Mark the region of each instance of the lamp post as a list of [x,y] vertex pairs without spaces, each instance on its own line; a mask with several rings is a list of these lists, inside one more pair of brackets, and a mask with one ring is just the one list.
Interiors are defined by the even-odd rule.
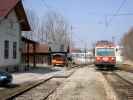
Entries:
[[48,50],[49,54],[49,60],[48,61],[51,66],[51,57],[52,47],[51,49],[52,45],[52,42],[48,42],[48,48],[49,52]]

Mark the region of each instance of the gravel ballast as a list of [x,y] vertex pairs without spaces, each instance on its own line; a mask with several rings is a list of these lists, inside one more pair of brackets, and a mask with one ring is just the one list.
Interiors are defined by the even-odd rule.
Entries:
[[102,75],[98,73],[100,72],[95,71],[95,69],[91,67],[89,68],[90,67],[86,67],[82,68],[77,69],[77,71],[69,78],[57,89],[55,93],[54,93],[50,96],[49,96],[48,100],[108,100],[107,97],[107,95],[103,85],[101,81],[101,78],[104,78],[100,76]]

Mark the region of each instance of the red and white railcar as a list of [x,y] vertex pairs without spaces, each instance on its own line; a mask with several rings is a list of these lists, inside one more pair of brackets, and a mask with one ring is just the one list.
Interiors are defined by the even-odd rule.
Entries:
[[114,66],[116,65],[116,47],[114,43],[107,41],[99,41],[96,43],[95,50],[95,65],[97,66],[102,65],[100,66],[107,65],[105,66],[109,65]]

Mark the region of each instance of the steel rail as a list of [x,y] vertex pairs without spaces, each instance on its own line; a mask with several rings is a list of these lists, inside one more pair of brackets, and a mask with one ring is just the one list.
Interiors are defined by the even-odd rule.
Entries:
[[[59,75],[52,76],[48,78],[43,80],[39,80],[39,81],[33,84],[28,87],[26,87],[23,89],[17,92],[3,98],[2,100],[12,100],[17,97],[35,88],[38,86],[40,86],[40,85],[45,83],[51,80],[51,79],[58,78],[67,78],[71,76],[75,71],[75,70],[71,72],[67,75],[65,75],[59,76],[61,75],[57,76]],[[44,98],[44,100],[48,98],[58,87],[54,89]],[[59,84],[59,86],[60,86],[60,85]]]

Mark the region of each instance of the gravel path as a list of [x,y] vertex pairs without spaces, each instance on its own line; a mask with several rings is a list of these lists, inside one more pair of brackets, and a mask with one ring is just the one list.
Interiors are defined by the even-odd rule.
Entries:
[[100,79],[99,72],[97,72],[93,69],[95,68],[83,67],[85,68],[80,68],[69,78],[58,88],[56,92],[51,95],[48,99],[49,100],[107,100],[106,95],[106,94],[102,85],[104,85],[98,80]]

